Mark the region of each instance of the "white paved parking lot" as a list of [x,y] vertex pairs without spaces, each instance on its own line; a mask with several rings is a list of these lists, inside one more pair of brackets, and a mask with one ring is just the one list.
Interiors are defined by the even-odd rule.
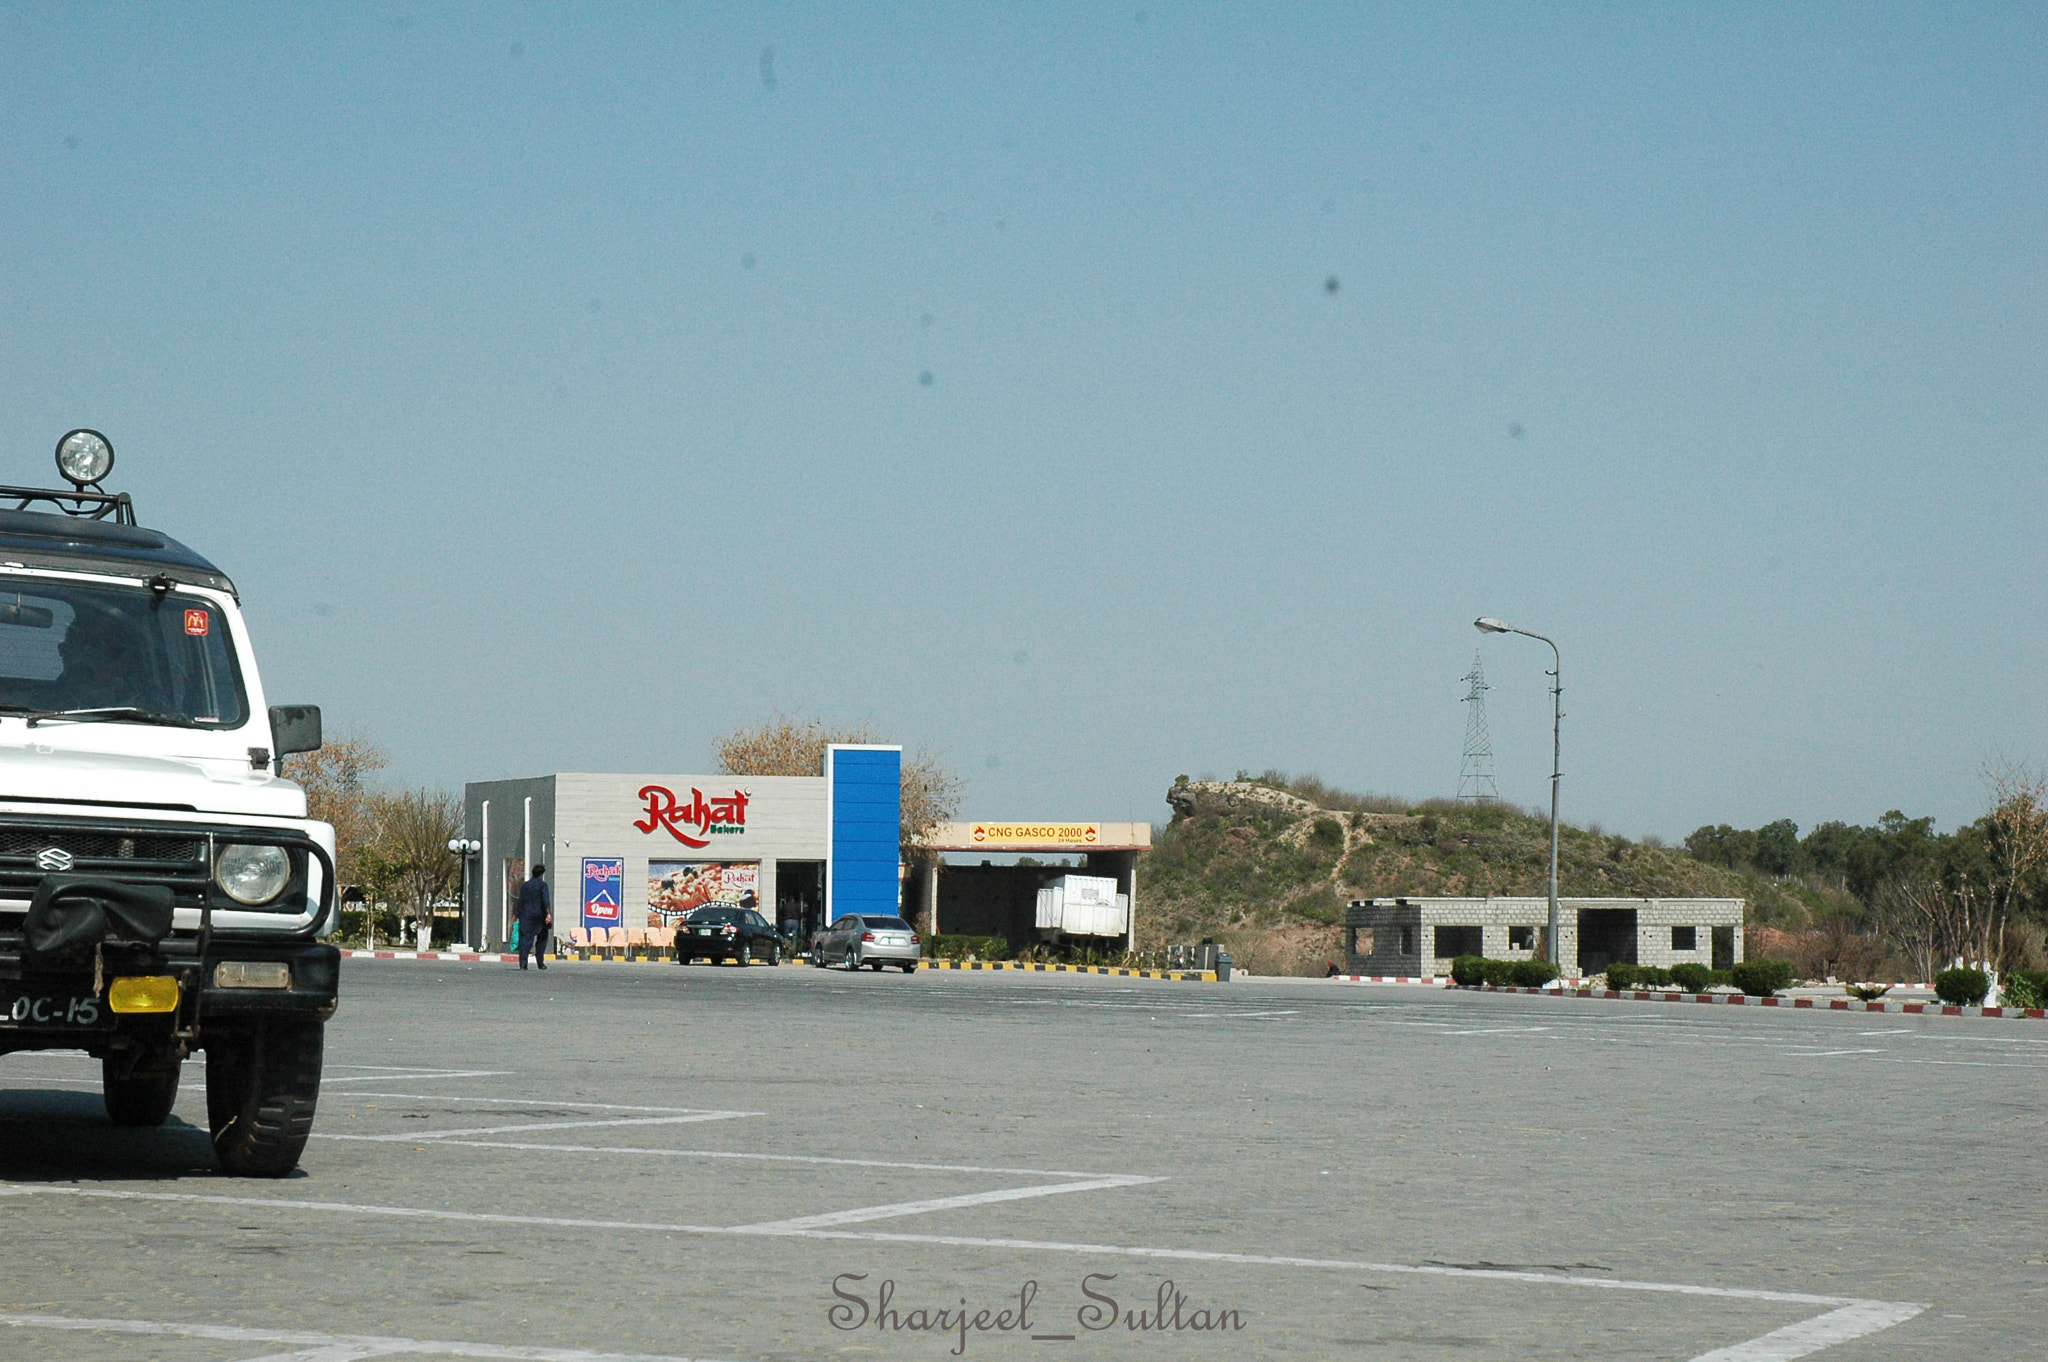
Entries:
[[1662,1006],[1271,981],[1208,985],[1072,976],[922,974],[913,978],[765,968],[561,965],[541,976],[489,965],[363,962],[347,966],[315,1138],[296,1178],[239,1182],[213,1173],[197,1062],[173,1123],[156,1132],[116,1131],[99,1114],[95,1066],[77,1055],[0,1058],[0,1219],[10,1250],[0,1352],[24,1356],[207,1359],[376,1357],[1246,1356],[1740,1358],[2015,1355],[2044,1325],[2035,1205],[2048,1023]]

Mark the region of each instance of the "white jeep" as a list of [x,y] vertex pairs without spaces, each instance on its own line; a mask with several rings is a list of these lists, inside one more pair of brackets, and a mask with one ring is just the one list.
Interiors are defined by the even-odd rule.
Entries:
[[209,1127],[221,1165],[235,1175],[282,1176],[295,1168],[312,1125],[321,1074],[323,1027],[337,1004],[338,951],[322,941],[336,923],[333,829],[307,818],[304,791],[280,775],[283,755],[320,748],[320,712],[312,706],[267,707],[234,585],[218,568],[169,536],[137,525],[129,496],[102,490],[114,451],[97,431],[73,430],[58,443],[57,462],[70,490],[0,487],[0,1050],[81,1049],[102,1061],[105,1108],[118,1125],[158,1126],[174,1107],[183,1058],[204,1049]]

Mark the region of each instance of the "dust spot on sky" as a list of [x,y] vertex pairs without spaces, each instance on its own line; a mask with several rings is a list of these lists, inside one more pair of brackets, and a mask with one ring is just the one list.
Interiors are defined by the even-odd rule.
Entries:
[[586,305],[589,312],[593,315],[599,314],[602,310],[603,306],[602,300],[598,298],[591,298]]
[[775,52],[772,45],[763,47],[760,54],[759,63],[760,78],[764,87],[771,90],[776,88],[777,79],[774,67]]
[[743,268],[747,270],[752,270],[755,266],[757,258],[750,252],[742,255],[740,262]]
[[327,617],[333,615],[333,608],[331,604],[321,603],[314,606],[314,614],[319,617]]
[[928,387],[933,385],[935,381],[934,375],[931,371],[927,370],[919,373],[917,382],[922,386]]
[[1508,427],[1508,433],[1511,439],[1520,439],[1524,437],[1526,433],[1525,427],[1520,422],[1511,422]]
[[983,763],[986,768],[991,769],[997,769],[1001,764],[1000,757],[996,754],[990,754],[984,758]]
[[1136,11],[1133,17],[1134,24],[1142,25],[1148,22],[1149,18],[1149,14],[1146,10],[1141,8]]
[[1320,205],[1321,211],[1325,213],[1335,213],[1337,206],[1335,198],[1325,198]]
[[79,145],[79,139],[74,135],[67,135],[63,140],[63,146],[68,150],[75,150]]
[[933,325],[934,319],[933,314],[926,312],[920,315],[919,323],[921,327],[928,329]]
[[508,50],[511,57],[515,59],[523,58],[525,49],[522,41],[513,41],[509,46]]
[[996,232],[1000,233],[1006,231],[1006,220],[1002,219],[997,219],[994,224]]
[[408,31],[412,27],[413,19],[408,15],[400,15],[393,19],[392,26],[399,31]]
[[1011,654],[1011,660],[1018,665],[1022,665],[1028,663],[1030,656],[1028,650],[1020,648]]
[[551,391],[554,398],[559,401],[566,400],[569,395],[566,385],[558,383],[553,386]]
[[1339,292],[1341,287],[1341,282],[1334,274],[1326,278],[1323,286],[1326,293],[1333,295]]

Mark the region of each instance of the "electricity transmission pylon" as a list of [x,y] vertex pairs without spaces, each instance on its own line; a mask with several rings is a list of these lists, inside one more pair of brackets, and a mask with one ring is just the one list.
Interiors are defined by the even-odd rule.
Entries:
[[1457,798],[1483,804],[1499,801],[1490,737],[1483,696],[1488,687],[1483,678],[1480,655],[1476,650],[1473,668],[1463,679],[1468,682],[1468,691],[1463,701],[1468,707],[1467,724]]

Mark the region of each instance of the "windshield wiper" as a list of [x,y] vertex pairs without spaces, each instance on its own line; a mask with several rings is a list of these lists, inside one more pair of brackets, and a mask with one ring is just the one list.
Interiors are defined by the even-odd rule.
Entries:
[[55,719],[69,720],[79,722],[132,722],[170,726],[193,726],[192,721],[184,717],[138,707],[118,706],[114,707],[30,711],[26,713],[26,726],[33,728],[40,722]]

